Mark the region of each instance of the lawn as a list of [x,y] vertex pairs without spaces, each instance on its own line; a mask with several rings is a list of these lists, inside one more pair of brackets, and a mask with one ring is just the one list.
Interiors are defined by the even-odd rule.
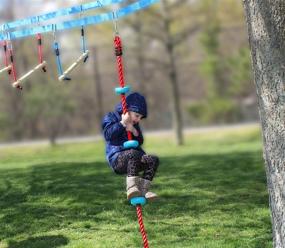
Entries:
[[[262,145],[258,128],[240,128],[234,130],[209,131],[205,133],[187,134],[184,147],[176,147],[173,143],[171,136],[146,137],[145,149],[160,156],[161,164],[153,187],[160,196],[160,200],[144,206],[143,210],[144,222],[148,236],[150,247],[165,248],[207,248],[263,248],[272,247],[271,225],[265,174],[262,156]],[[104,159],[104,149],[102,141],[94,143],[68,144],[51,147],[45,146],[21,148],[4,148],[0,150],[0,248],[105,248],[135,248],[142,247],[142,241],[138,226],[135,208],[127,204],[125,192],[125,177],[112,174]]]

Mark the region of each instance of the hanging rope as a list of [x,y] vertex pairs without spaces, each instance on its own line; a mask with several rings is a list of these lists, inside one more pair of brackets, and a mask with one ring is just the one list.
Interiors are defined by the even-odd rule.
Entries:
[[57,42],[54,42],[54,49],[56,57],[57,66],[59,74],[60,75],[64,74],[63,73],[63,72],[60,59],[60,53],[59,46]]
[[[14,62],[13,50],[11,40],[10,42],[10,46],[8,46],[8,51],[10,59],[11,67],[12,76],[13,82],[16,82],[17,81],[17,77],[16,70]],[[22,86],[18,85],[17,84],[16,88],[21,90],[23,89]]]
[[4,41],[3,42],[4,58],[4,63],[6,68],[10,68],[8,70],[8,74],[11,74],[11,65],[9,65],[8,58],[7,46],[7,42],[6,40]]
[[8,74],[12,73],[11,72],[11,65],[8,64],[7,48],[5,41],[3,42],[4,56],[4,63],[5,67],[1,69],[0,70],[0,74],[6,71],[8,71]]
[[[123,66],[122,53],[123,55],[122,48],[122,43],[120,38],[119,35],[116,35],[114,39],[115,53],[117,61],[117,67],[120,87],[123,88],[125,87],[124,76]],[[121,94],[121,100],[124,114],[128,112],[127,107],[125,94]],[[132,135],[130,131],[127,131],[128,140],[132,140]]]
[[[84,64],[87,60],[89,56],[88,55],[88,50],[86,50],[86,46],[85,35],[84,25],[82,25],[81,28],[81,42],[82,50],[83,54],[87,54],[84,58],[83,62]],[[81,0],[81,4],[80,7],[81,11],[79,13],[79,17],[81,20],[82,16],[83,8],[83,4]],[[102,3],[98,2],[96,2],[100,5]]]
[[[42,64],[43,62],[43,58],[42,43],[42,37],[40,33],[38,33],[36,37],[37,37],[38,43],[38,52],[39,64]],[[43,65],[42,69],[45,73],[46,71],[46,67],[44,66]]]
[[87,60],[89,55],[89,50],[86,50],[86,46],[84,30],[84,26],[81,27],[81,41],[82,49],[83,53],[78,57],[76,61],[71,64],[64,72],[63,69],[61,61],[58,41],[57,43],[56,38],[57,25],[55,24],[53,24],[53,31],[54,45],[53,43],[54,51],[56,56],[56,60],[59,77],[58,78],[59,81],[69,81],[71,80],[71,76],[70,78],[69,75],[74,69],[80,65],[80,64],[82,60],[84,64]]
[[[57,28],[56,24],[52,24],[53,30],[53,46],[56,57],[56,61],[59,77],[62,77],[64,72],[63,71],[60,55],[60,52],[59,45],[56,38],[56,34]],[[62,79],[62,80],[69,81],[72,79],[66,76],[65,75]]]
[[46,61],[43,61],[42,46],[42,39],[41,34],[37,34],[36,36],[38,43],[38,56],[39,64],[37,65],[29,71],[16,80],[14,79],[17,77],[14,77],[13,87],[17,87],[25,81],[23,80],[25,80],[32,75],[32,74],[41,69],[44,71],[42,72],[46,72]]
[[[120,95],[121,95],[121,101],[123,109],[124,114],[128,112],[126,100],[125,91],[126,90],[124,78],[123,61],[122,57],[123,53],[122,48],[122,42],[117,30],[117,26],[115,22],[115,30],[116,34],[114,40],[115,53],[117,61],[117,63],[118,77],[120,86],[119,90],[122,91]],[[140,231],[142,236],[144,247],[145,248],[149,248],[148,243],[147,237],[144,226],[143,221],[142,212],[142,208],[141,204],[136,204],[131,204],[136,206],[137,215],[140,229]],[[127,131],[128,141],[132,141],[132,135],[130,131]]]
[[83,62],[84,64],[87,60],[88,59],[88,50],[86,50],[86,46],[85,35],[84,26],[82,26],[81,29],[81,42],[83,54],[86,54],[87,52],[87,54],[84,58]]
[[140,228],[140,231],[142,236],[144,247],[145,248],[149,248],[148,241],[144,226],[142,214],[142,207],[141,205],[137,205],[136,208],[138,220]]

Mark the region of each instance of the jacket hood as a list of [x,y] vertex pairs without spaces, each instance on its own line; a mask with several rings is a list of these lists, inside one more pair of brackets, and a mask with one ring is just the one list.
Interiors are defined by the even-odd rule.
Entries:
[[[126,100],[128,111],[132,111],[141,114],[145,119],[147,116],[147,106],[146,102],[145,97],[140,94],[136,92],[129,94],[126,98]],[[122,104],[120,103],[116,105],[115,110],[116,111],[120,114],[124,113],[123,112]]]

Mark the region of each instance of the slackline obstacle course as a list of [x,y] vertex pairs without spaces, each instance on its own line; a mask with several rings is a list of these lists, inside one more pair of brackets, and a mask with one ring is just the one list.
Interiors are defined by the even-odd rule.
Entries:
[[[117,24],[118,19],[132,14],[146,8],[160,0],[139,0],[127,5],[124,0],[102,0],[87,3],[62,9],[52,12],[22,19],[7,23],[1,25],[0,36],[0,40],[2,44],[4,56],[4,65],[0,70],[0,74],[6,73],[10,76],[12,81],[11,85],[16,88],[22,90],[24,81],[36,72],[40,70],[46,73],[48,64],[43,58],[43,41],[42,34],[52,32],[54,37],[53,47],[55,54],[59,81],[67,81],[71,80],[70,73],[79,65],[86,62],[90,52],[86,49],[85,34],[84,27],[88,25],[95,25],[112,20],[114,27],[114,45],[119,83],[119,87],[115,88],[115,93],[120,96],[124,114],[128,112],[126,100],[126,95],[130,90],[130,86],[125,86],[123,62],[123,50],[121,38],[118,31]],[[38,60],[38,64],[33,68],[22,76],[18,78],[16,71],[15,60],[13,49],[12,40],[21,39],[30,36],[34,36],[37,42]],[[63,70],[60,55],[60,45],[56,38],[56,32],[75,28],[80,28],[82,53],[66,70]],[[143,222],[142,207],[146,202],[146,197],[135,197],[130,199],[130,204],[136,207],[137,215],[144,248],[149,247],[146,233]],[[102,8],[103,7],[112,6],[112,11],[82,18],[82,14],[89,10]],[[64,16],[74,15],[79,13],[79,18],[61,22],[55,22],[51,24],[45,24],[45,22]],[[132,140],[131,132],[127,131],[128,140],[124,144],[124,148],[135,148],[139,145],[137,140]],[[125,4],[125,7],[117,8],[118,4]],[[114,10],[114,5],[117,9]]]
[[[89,52],[86,48],[85,42],[84,27],[90,25],[96,25],[104,22],[111,21],[114,23],[115,35],[118,34],[116,22],[121,18],[132,14],[146,8],[159,1],[160,0],[138,0],[133,3],[118,9],[109,12],[81,18],[82,13],[95,9],[122,4],[127,1],[121,0],[102,0],[83,4],[36,16],[26,18],[7,23],[1,24],[0,37],[4,52],[4,67],[0,69],[0,73],[8,72],[12,79],[12,86],[22,90],[23,81],[40,69],[46,70],[47,63],[43,60],[42,51],[42,34],[52,32],[54,39],[54,43],[53,47],[55,52],[57,67],[59,75],[58,79],[61,81],[70,80],[69,74],[82,62],[85,63],[88,57]],[[38,47],[39,64],[18,79],[16,71],[15,60],[13,53],[12,40],[24,38],[29,36],[35,36],[38,40]],[[61,63],[60,54],[60,49],[59,44],[56,39],[56,32],[75,28],[81,28],[82,54],[79,58],[64,71]],[[62,22],[58,22],[44,25],[47,21],[69,15],[74,15],[79,14],[80,18]]]

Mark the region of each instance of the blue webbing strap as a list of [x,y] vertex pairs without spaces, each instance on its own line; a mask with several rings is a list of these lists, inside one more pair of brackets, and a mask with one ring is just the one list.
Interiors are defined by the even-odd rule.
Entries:
[[[85,33],[84,26],[81,26],[81,40],[82,52],[85,53],[86,51],[86,46],[85,37]],[[81,16],[82,14],[82,4],[81,7],[80,18],[83,16]],[[88,57],[87,55],[86,59]],[[84,61],[85,63],[85,60]]]
[[[84,26],[82,26],[81,29],[81,38],[82,52],[85,53],[86,51],[86,46],[85,37],[85,33]],[[83,62],[85,63],[87,60],[89,56],[87,55],[84,60]]]
[[60,55],[59,46],[57,42],[54,42],[54,49],[56,56],[57,67],[58,69],[59,75],[62,75],[63,73],[62,65],[61,64]]
[[[91,16],[75,20],[68,21],[57,24],[57,31],[62,30],[83,26],[94,24],[98,24],[104,22],[114,20],[114,15],[112,11],[107,13],[99,14],[100,15]],[[153,4],[158,2],[160,0],[138,0],[138,1],[116,11],[116,19],[118,19],[131,14],[140,10],[148,7]],[[21,38],[37,34],[38,33],[44,33],[53,31],[53,24],[42,26],[22,30],[11,32],[7,32],[7,36],[11,39]],[[5,40],[8,38],[0,34],[0,40]]]
[[83,54],[86,50],[86,46],[85,37],[85,33],[84,26],[82,26],[81,29],[81,43]]
[[37,24],[40,22],[46,21],[55,18],[60,17],[66,15],[70,15],[97,8],[103,7],[112,4],[120,3],[121,2],[125,0],[101,0],[99,1],[95,1],[88,3],[63,9],[61,9],[57,11],[51,12],[44,14],[36,16],[26,18],[4,24],[5,30],[13,29],[22,26]]

